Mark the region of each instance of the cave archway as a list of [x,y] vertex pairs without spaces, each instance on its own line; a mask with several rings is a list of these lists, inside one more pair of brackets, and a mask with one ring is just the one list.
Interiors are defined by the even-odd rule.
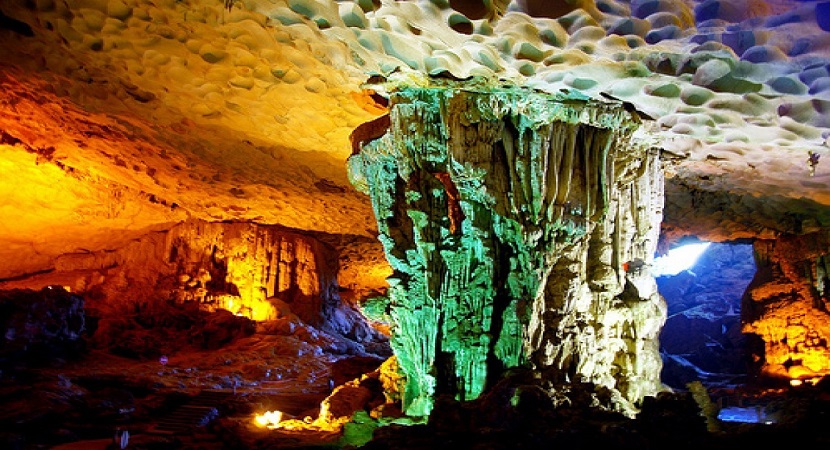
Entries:
[[[694,256],[681,256],[687,267],[681,267],[661,272],[665,257],[655,259],[656,278],[659,291],[667,303],[668,310],[667,319],[660,336],[661,355],[664,364],[661,376],[664,383],[674,389],[685,390],[690,382],[699,381],[709,388],[727,388],[744,384],[747,380],[747,355],[745,337],[741,329],[741,300],[756,270],[752,243],[739,241],[726,243],[711,243],[693,260]],[[674,256],[671,251],[666,257]]]

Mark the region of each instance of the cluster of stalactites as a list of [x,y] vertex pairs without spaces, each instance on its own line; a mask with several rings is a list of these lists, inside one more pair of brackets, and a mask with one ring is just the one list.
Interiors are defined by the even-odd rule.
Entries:
[[562,249],[544,281],[544,294],[537,297],[526,329],[530,340],[527,346],[534,369],[544,374],[553,384],[588,383],[603,387],[610,396],[610,402],[598,402],[608,408],[633,416],[641,399],[661,391],[660,375],[662,364],[659,352],[659,334],[666,317],[666,307],[648,267],[658,241],[661,216],[662,176],[657,151],[631,147],[623,150],[637,158],[617,158],[613,164],[620,170],[609,193],[608,213],[592,225],[586,237]]
[[278,227],[248,223],[231,224],[190,221],[176,227],[168,234],[168,263],[175,265],[179,283],[173,294],[179,300],[197,301],[207,307],[228,310],[236,314],[260,321],[277,319],[282,313],[277,309],[279,304],[290,305],[292,312],[311,324],[319,326],[337,304],[336,289],[336,266],[332,251],[312,237]]
[[[370,196],[393,275],[389,279],[390,312],[394,322],[392,344],[407,381],[403,407],[410,415],[429,415],[435,394],[451,394],[462,400],[472,400],[508,369],[529,364],[528,329],[534,305],[545,295],[545,282],[562,254],[589,235],[596,224],[606,219],[617,175],[627,177],[631,170],[617,166],[617,161],[638,161],[637,156],[624,156],[637,125],[619,105],[591,102],[583,98],[565,98],[519,89],[468,90],[455,88],[404,88],[392,95],[390,129],[382,138],[366,143],[348,162],[353,185]],[[556,345],[549,341],[533,345]]]

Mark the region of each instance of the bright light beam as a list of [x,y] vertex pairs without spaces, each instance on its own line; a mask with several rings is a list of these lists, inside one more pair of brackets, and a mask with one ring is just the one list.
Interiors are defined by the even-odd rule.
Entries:
[[704,243],[689,244],[670,250],[666,255],[656,258],[653,263],[651,272],[654,277],[675,275],[684,270],[686,270],[693,266],[701,255],[711,243],[706,242]]

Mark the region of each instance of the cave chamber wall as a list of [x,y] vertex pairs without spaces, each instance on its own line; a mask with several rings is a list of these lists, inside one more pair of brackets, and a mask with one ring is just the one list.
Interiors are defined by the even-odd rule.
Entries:
[[377,334],[354,307],[340,299],[338,279],[338,253],[336,249],[313,236],[281,227],[247,222],[212,222],[190,220],[163,231],[152,232],[121,247],[102,251],[69,253],[59,256],[50,270],[36,276],[5,281],[0,289],[30,288],[39,289],[47,285],[59,285],[85,298],[89,315],[98,317],[125,316],[162,310],[165,303],[194,304],[207,311],[225,310],[256,321],[283,319],[298,321],[357,340],[376,338]]

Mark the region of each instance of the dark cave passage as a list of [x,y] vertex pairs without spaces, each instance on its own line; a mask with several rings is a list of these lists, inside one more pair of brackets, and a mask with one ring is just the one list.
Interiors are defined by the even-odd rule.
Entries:
[[692,256],[686,256],[683,262],[692,266],[674,273],[655,274],[659,291],[666,301],[668,308],[668,317],[660,337],[660,348],[664,366],[661,376],[664,383],[676,390],[687,390],[687,382],[700,381],[706,388],[733,387],[746,383],[747,369],[744,336],[741,331],[741,299],[756,270],[752,243],[711,243],[694,262]]

